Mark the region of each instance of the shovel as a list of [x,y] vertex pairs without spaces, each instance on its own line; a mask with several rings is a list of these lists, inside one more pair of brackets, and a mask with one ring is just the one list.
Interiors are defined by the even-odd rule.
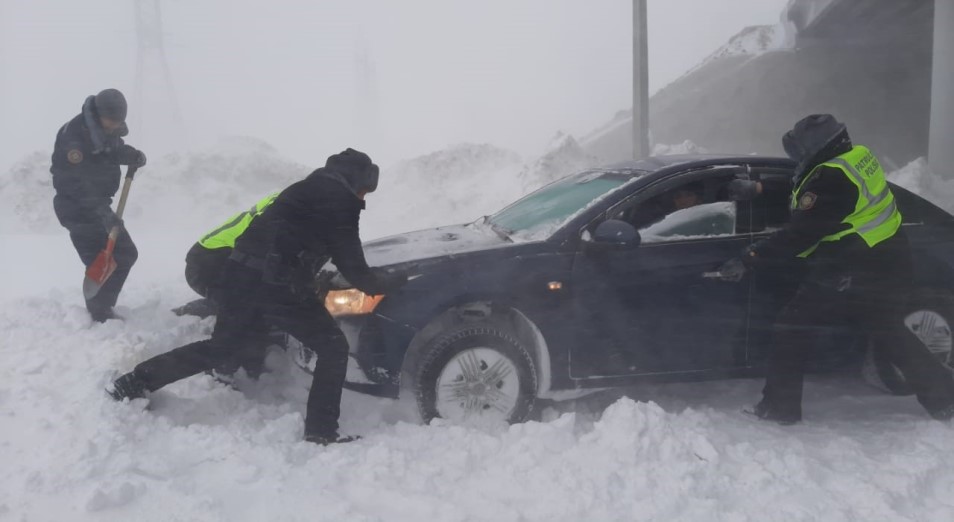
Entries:
[[[120,232],[121,226],[117,225],[110,230],[105,248],[99,253],[91,265],[87,268],[83,285],[84,298],[88,301],[98,294],[102,287],[115,270],[117,266],[113,253],[117,237]],[[131,165],[127,167],[125,179],[116,213],[121,220],[132,180],[138,167]]]

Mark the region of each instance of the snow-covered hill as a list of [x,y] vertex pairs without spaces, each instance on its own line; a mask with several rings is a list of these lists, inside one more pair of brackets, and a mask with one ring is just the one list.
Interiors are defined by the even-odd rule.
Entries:
[[487,144],[465,144],[454,145],[433,153],[403,161],[390,168],[382,168],[379,190],[367,199],[367,211],[363,217],[362,226],[372,237],[437,226],[468,222],[497,211],[523,194],[525,189],[515,180],[523,161],[516,153]]
[[527,191],[540,187],[570,174],[600,165],[599,160],[586,152],[574,137],[559,131],[551,140],[542,155],[534,161],[525,165],[518,176],[523,188]]
[[774,25],[752,26],[746,27],[729,39],[727,43],[720,47],[683,75],[683,77],[690,75],[691,73],[719,60],[729,57],[755,57],[767,52],[783,48],[787,45],[785,27],[782,23]]

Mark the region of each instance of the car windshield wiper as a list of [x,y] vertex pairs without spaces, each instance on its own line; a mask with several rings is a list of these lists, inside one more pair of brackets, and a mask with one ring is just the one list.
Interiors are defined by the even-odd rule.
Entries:
[[486,223],[488,223],[493,231],[500,237],[505,240],[509,242],[513,242],[511,235],[514,232],[501,226],[491,222],[487,219]]

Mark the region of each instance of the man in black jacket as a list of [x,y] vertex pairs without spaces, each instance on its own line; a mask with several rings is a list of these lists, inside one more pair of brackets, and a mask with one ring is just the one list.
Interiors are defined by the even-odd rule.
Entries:
[[308,400],[305,424],[305,439],[322,444],[353,440],[337,434],[341,394],[347,366],[349,347],[343,334],[316,295],[313,281],[317,271],[330,259],[350,283],[367,294],[378,295],[394,292],[407,281],[407,275],[369,268],[364,257],[357,226],[365,195],[377,188],[378,168],[366,154],[348,149],[329,158],[325,167],[317,169],[305,179],[286,188],[237,240],[225,271],[226,286],[219,292],[220,310],[211,339],[184,346],[141,363],[131,372],[117,379],[107,391],[114,399],[137,398],[178,380],[211,369],[227,374],[241,366],[252,373],[259,371],[270,325],[289,333],[316,354],[316,367]]
[[[84,265],[88,267],[106,244],[109,231],[115,224],[122,224],[110,206],[121,181],[120,165],[144,166],[146,161],[145,155],[121,140],[128,132],[125,122],[127,111],[126,101],[121,92],[115,89],[107,89],[85,100],[81,113],[62,126],[56,137],[51,169],[53,183],[56,193],[53,203],[58,221],[69,231],[71,239]],[[86,301],[87,309],[94,320],[100,322],[116,317],[112,308],[139,253],[123,226],[113,254],[118,267],[95,297]]]
[[747,268],[756,268],[803,259],[808,270],[798,289],[776,318],[763,398],[752,412],[761,419],[790,424],[802,419],[801,400],[806,353],[815,342],[818,328],[847,322],[861,328],[872,339],[874,349],[881,351],[905,376],[923,407],[936,419],[950,419],[954,414],[954,381],[951,374],[903,324],[905,306],[914,278],[907,238],[901,228],[902,219],[880,163],[866,147],[853,145],[844,125],[830,115],[823,114],[804,117],[783,138],[784,149],[797,164],[790,205],[791,221],[773,236],[750,247],[741,258],[728,261],[720,270],[724,278],[738,281]]

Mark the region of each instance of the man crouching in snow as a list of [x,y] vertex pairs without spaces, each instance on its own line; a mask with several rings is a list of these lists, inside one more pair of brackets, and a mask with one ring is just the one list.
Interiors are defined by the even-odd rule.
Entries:
[[316,273],[330,258],[348,281],[366,294],[377,295],[395,291],[408,281],[406,274],[368,268],[362,249],[358,225],[366,194],[376,189],[379,169],[365,153],[348,149],[329,158],[325,166],[316,170],[305,179],[287,187],[238,239],[226,266],[223,280],[227,282],[220,292],[220,310],[211,339],[189,344],[147,360],[112,383],[106,391],[116,400],[139,398],[168,384],[193,375],[211,370],[228,375],[243,367],[251,374],[260,371],[270,325],[289,333],[316,353],[316,366],[306,409],[305,440],[323,444],[355,440],[338,434],[341,394],[347,366],[349,347],[343,334],[316,295],[314,283]]

